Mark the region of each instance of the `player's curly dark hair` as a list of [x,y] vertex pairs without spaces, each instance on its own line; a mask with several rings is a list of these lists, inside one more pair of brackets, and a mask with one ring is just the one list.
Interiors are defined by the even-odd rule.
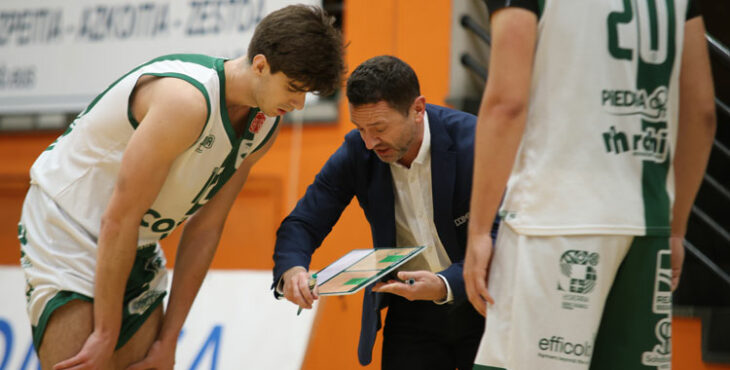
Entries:
[[385,101],[391,107],[408,116],[408,110],[413,102],[420,94],[420,88],[417,76],[409,65],[396,57],[387,55],[372,57],[359,65],[352,73],[347,81],[347,96],[351,105],[357,106]]
[[344,47],[341,34],[333,25],[334,19],[318,6],[292,5],[275,11],[263,18],[256,28],[247,52],[250,63],[257,54],[264,54],[269,64],[271,73],[282,72],[288,77],[301,84],[302,89],[324,95],[329,95],[340,87],[345,69],[343,51]]

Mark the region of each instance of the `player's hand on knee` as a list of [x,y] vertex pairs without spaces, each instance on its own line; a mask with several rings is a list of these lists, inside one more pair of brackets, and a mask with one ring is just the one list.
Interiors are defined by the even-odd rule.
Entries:
[[94,331],[86,340],[81,350],[74,356],[58,363],[53,366],[53,370],[72,369],[76,370],[95,369],[101,369],[108,368],[114,351],[114,347],[116,343],[116,337],[112,338]]
[[310,274],[302,267],[298,266],[290,269],[285,272],[282,277],[284,284],[283,290],[285,298],[295,304],[303,308],[311,309],[313,303],[318,297],[316,289],[310,289]]
[[153,344],[144,359],[129,366],[126,370],[144,370],[149,369],[168,370],[172,370],[174,366],[176,343],[169,344],[157,339]]
[[377,282],[373,288],[373,291],[384,293],[389,293],[401,296],[411,301],[416,300],[420,300],[443,301],[446,297],[448,292],[444,281],[434,273],[429,271],[399,271],[397,275],[398,280],[393,279],[386,282]]

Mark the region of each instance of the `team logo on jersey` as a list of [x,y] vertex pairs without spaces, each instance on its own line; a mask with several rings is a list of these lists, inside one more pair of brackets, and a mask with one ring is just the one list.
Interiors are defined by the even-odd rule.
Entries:
[[262,112],[258,112],[252,121],[249,127],[249,131],[253,134],[256,134],[261,128],[266,119],[266,117]]
[[650,351],[642,352],[642,364],[646,366],[653,366],[659,369],[669,369],[671,365],[671,261],[671,252],[668,250],[662,250],[657,252],[657,263],[652,304],[652,312],[659,315],[667,315],[656,322],[655,329],[655,334],[658,342]]
[[655,122],[666,120],[668,95],[668,91],[666,86],[660,86],[650,93],[643,89],[637,90],[612,90],[604,89],[601,93],[601,99],[604,109],[609,113],[613,115],[621,116],[640,115],[644,120]]
[[212,135],[207,135],[200,143],[196,149],[196,152],[201,153],[203,152],[203,150],[212,148],[215,141],[215,136],[211,134]]
[[595,252],[590,252],[579,250],[571,250],[564,252],[560,259],[560,268],[561,274],[558,283],[558,290],[564,292],[562,307],[566,309],[587,308],[589,303],[589,297],[586,295],[591,292],[595,286],[597,278],[597,267],[599,260],[599,254]]

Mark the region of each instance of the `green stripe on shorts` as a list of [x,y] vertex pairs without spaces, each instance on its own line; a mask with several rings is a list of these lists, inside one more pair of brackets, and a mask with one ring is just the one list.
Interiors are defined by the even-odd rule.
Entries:
[[88,302],[94,301],[89,297],[78,293],[67,291],[60,291],[47,303],[41,315],[37,326],[32,326],[32,330],[33,344],[37,351],[39,350],[45,329],[52,313],[59,308],[71,301],[76,299]]
[[671,364],[671,254],[667,237],[635,237],[629,250],[617,273],[605,305],[602,319],[595,343],[590,370],[635,369],[667,369]]
[[[150,285],[159,275],[167,273],[161,257],[156,252],[156,245],[152,244],[137,249],[135,260],[126,285],[123,300],[122,321],[119,335],[115,350],[121,348],[139,329],[151,314],[163,301],[166,294],[165,290],[155,290]],[[42,312],[37,326],[32,327],[33,342],[37,351],[40,347],[45,330],[49,320],[54,311],[73,300],[77,300],[93,303],[94,299],[86,295],[70,291],[59,291],[54,297],[49,300]]]

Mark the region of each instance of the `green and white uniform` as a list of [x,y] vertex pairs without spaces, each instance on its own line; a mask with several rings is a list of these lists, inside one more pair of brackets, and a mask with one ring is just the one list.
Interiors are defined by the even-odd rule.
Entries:
[[502,210],[506,222],[519,233],[533,235],[602,234],[643,235],[669,235],[669,213],[673,198],[673,176],[669,176],[671,159],[675,147],[678,118],[679,76],[687,0],[550,1],[546,0],[540,16],[526,128],[508,185]]
[[[66,132],[38,157],[31,169],[31,187],[25,201],[19,229],[23,263],[28,283],[28,310],[34,330],[34,339],[39,346],[43,330],[51,311],[65,302],[49,304],[60,292],[71,292],[91,299],[93,292],[97,240],[100,232],[100,221],[116,183],[124,151],[138,124],[131,113],[130,100],[137,81],[143,76],[171,77],[187,81],[203,94],[208,108],[207,121],[196,142],[176,158],[157,197],[142,219],[139,231],[137,260],[145,258],[148,262],[136,261],[125,295],[125,315],[143,315],[160,303],[167,285],[164,256],[158,242],[213,197],[233,174],[247,156],[260,148],[270,139],[278,124],[278,117],[266,117],[256,109],[252,108],[242,135],[237,137],[231,125],[226,107],[224,60],[201,55],[170,55],[155,59],[136,68],[115,82],[101,94],[75,119]],[[120,334],[120,345],[131,336],[133,332]]]
[[[493,257],[488,286],[498,304],[488,307],[486,330],[474,369],[530,369],[669,368],[671,302],[666,301],[669,295],[668,242],[674,187],[671,167],[678,125],[679,76],[685,21],[697,13],[686,0],[488,0],[490,13],[511,5],[533,10],[538,16],[537,38],[526,127],[512,171],[501,210],[503,221]],[[633,325],[635,342],[621,337],[628,325]]]

